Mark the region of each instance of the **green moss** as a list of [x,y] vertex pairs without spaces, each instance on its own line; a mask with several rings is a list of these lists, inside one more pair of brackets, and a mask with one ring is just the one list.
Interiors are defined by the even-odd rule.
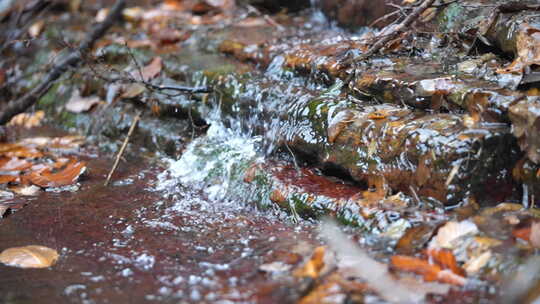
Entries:
[[460,25],[464,18],[464,10],[461,4],[457,3],[453,3],[448,5],[438,17],[437,22],[439,26],[441,32],[451,31],[456,28],[456,26]]

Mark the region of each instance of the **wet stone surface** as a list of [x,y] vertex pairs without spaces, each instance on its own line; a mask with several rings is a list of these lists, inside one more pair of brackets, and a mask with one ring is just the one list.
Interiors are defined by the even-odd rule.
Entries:
[[312,227],[307,224],[292,225],[266,213],[259,213],[246,206],[209,201],[202,193],[183,189],[172,196],[154,190],[157,175],[164,167],[141,159],[129,158],[129,166],[121,166],[112,185],[108,187],[102,186],[112,160],[94,154],[88,157],[90,172],[77,192],[45,192],[27,201],[28,205],[0,221],[0,242],[5,248],[30,244],[38,244],[57,249],[61,258],[53,268],[37,270],[13,268],[1,265],[0,303],[145,303],[155,301],[166,303],[195,303],[227,300],[235,302],[256,301],[263,303],[272,296],[256,293],[272,282],[268,275],[257,269],[262,263],[279,260],[295,265],[317,243],[311,235]]

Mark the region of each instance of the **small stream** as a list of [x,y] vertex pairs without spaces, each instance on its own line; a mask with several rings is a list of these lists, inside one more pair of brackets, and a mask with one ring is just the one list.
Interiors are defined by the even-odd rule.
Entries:
[[[127,20],[121,34],[145,46],[129,49],[113,35],[95,53],[121,72],[134,72],[133,57],[144,66],[158,57],[164,63],[150,80],[155,85],[210,86],[213,93],[167,95],[143,88],[134,96],[121,95],[131,87],[104,82],[82,66],[81,76],[61,79],[35,108],[44,109],[50,123],[88,135],[88,145],[75,155],[88,163],[89,172],[72,191],[41,191],[36,197],[14,197],[14,211],[0,221],[0,243],[4,248],[37,244],[59,250],[59,263],[48,269],[21,269],[0,265],[0,303],[297,303],[321,288],[331,303],[385,303],[369,284],[337,266],[326,276],[299,279],[292,274],[324,243],[319,231],[320,219],[329,216],[353,234],[352,243],[386,268],[396,255],[433,260],[425,251],[445,223],[464,221],[475,227],[474,234],[465,234],[449,252],[463,268],[473,258],[480,266],[468,273],[458,268],[467,286],[423,280],[421,273],[392,267],[393,275],[425,287],[431,284],[447,284],[446,294],[426,296],[426,303],[491,302],[501,289],[507,274],[517,269],[525,257],[536,254],[537,248],[518,234],[536,224],[540,212],[522,206],[534,206],[535,181],[540,177],[540,169],[525,159],[507,116],[509,105],[524,100],[457,69],[459,60],[478,60],[485,70],[484,62],[468,53],[459,58],[423,35],[415,36],[413,45],[403,40],[404,51],[373,57],[358,67],[342,66],[343,60],[360,54],[362,35],[378,31],[358,26],[353,33],[340,28],[321,13],[322,0],[310,0],[311,8],[292,16],[274,16],[280,23],[249,10],[240,19],[204,24],[172,22],[167,30],[187,31],[165,51],[154,39],[152,29]],[[55,53],[65,23],[67,38],[77,41],[82,19],[72,25],[68,13],[46,29],[47,39],[35,38],[36,60],[24,68],[32,74],[20,80],[20,92],[36,81],[34,73]],[[117,147],[137,113],[144,113],[110,187],[103,186]],[[87,113],[67,113],[63,107],[75,90],[106,100]],[[466,98],[466,89],[478,94],[480,101]],[[51,132],[46,126],[31,130],[37,134]],[[438,273],[451,271],[444,264]],[[468,103],[479,102],[479,109]],[[332,288],[333,280],[342,280]]]

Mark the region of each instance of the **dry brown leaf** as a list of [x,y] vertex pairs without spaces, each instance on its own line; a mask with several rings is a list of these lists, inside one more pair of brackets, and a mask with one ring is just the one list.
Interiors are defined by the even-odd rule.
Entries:
[[40,126],[43,119],[45,115],[45,111],[37,111],[34,113],[22,113],[15,116],[9,121],[7,125],[12,126],[21,126],[25,128],[30,128]]
[[436,227],[434,225],[420,224],[422,225],[412,227],[407,229],[404,235],[398,241],[395,248],[397,253],[404,254],[412,254],[422,248],[428,243],[431,238]]
[[65,167],[64,169],[54,173],[49,169],[46,169],[41,172],[32,172],[25,176],[30,182],[38,186],[46,188],[47,187],[59,187],[71,185],[75,183],[81,175],[85,172],[86,168],[86,163],[82,161],[71,160]]
[[[163,65],[161,57],[154,57],[150,63],[144,67],[143,67],[141,72],[142,74],[142,80],[147,81],[148,81],[154,78],[159,75],[163,67]],[[140,76],[138,72],[136,72],[138,78],[140,79]]]
[[98,96],[81,97],[79,90],[75,90],[69,100],[65,105],[65,109],[70,112],[75,113],[82,113],[90,110],[94,106],[100,103],[101,99]]
[[123,98],[133,98],[138,96],[143,93],[146,89],[145,86],[137,83],[132,83],[134,84],[130,84],[125,87],[124,91],[121,96]]
[[516,74],[523,74],[526,68],[540,65],[540,48],[537,46],[540,45],[540,29],[525,22],[524,22],[519,25],[516,36],[516,46],[517,52],[515,60],[510,65],[503,69],[499,69],[497,72],[501,74],[509,73]]
[[0,262],[6,265],[24,268],[44,268],[52,266],[57,260],[59,256],[56,250],[47,247],[36,245],[32,245],[28,246],[8,248],[0,253]]

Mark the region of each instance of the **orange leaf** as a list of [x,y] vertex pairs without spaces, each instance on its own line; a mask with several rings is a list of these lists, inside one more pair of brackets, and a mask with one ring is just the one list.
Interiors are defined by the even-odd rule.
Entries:
[[86,169],[86,163],[73,160],[68,163],[64,169],[59,171],[53,174],[50,169],[46,169],[41,172],[32,172],[26,176],[30,181],[32,183],[41,187],[58,187],[67,186],[72,184],[76,182],[80,175],[83,174]]
[[5,158],[0,158],[0,171],[21,171],[29,168],[33,165],[31,163],[23,159],[16,158],[16,157],[7,158],[3,157]]
[[0,175],[0,184],[3,184],[15,181],[18,177],[19,176],[11,175]]
[[425,281],[437,281],[454,285],[461,286],[465,285],[466,279],[462,276],[456,274],[449,270],[444,270],[438,265],[432,264],[426,260],[418,259],[420,258],[398,255],[391,257],[391,263],[393,267],[400,270],[408,272],[412,272],[417,274],[422,275]]
[[528,241],[530,240],[531,228],[530,226],[522,228],[512,230],[512,234],[515,238],[519,238],[523,240]]
[[314,251],[309,261],[302,266],[294,272],[294,276],[299,277],[308,277],[315,278],[319,277],[321,271],[325,264],[324,259],[325,250],[324,246],[318,246]]
[[460,275],[465,275],[465,271],[460,267],[458,265],[454,255],[450,250],[446,249],[431,249],[427,251],[429,256],[433,258],[433,259],[437,264],[441,265],[443,269],[450,269],[454,273]]
[[7,157],[14,157],[35,158],[43,157],[43,153],[39,151],[33,147],[26,147],[22,145],[15,143],[2,143],[0,146],[0,155]]

